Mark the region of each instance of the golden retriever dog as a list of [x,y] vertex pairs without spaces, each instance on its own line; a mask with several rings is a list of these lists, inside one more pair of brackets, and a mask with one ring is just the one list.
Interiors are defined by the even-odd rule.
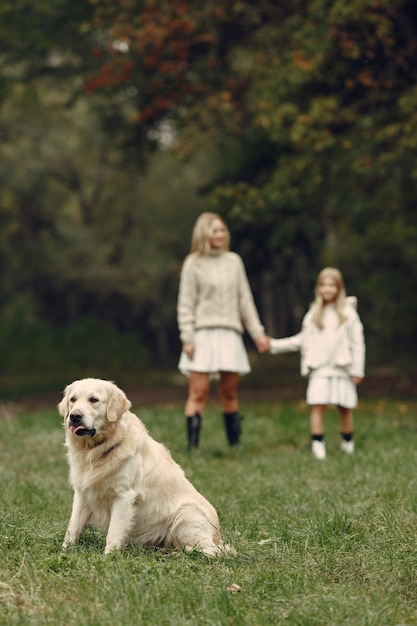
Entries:
[[165,545],[188,550],[198,550],[211,557],[230,549],[222,543],[216,510],[194,487],[185,476],[183,470],[172,458],[167,448],[153,439],[140,419],[130,411],[131,405],[124,392],[112,382],[88,378],[72,382],[65,388],[63,397],[58,406],[59,413],[64,417],[67,453],[70,469],[70,482],[74,492],[72,511],[63,544],[63,549],[78,542],[87,525],[93,525],[106,533],[105,555],[131,542],[148,547]]

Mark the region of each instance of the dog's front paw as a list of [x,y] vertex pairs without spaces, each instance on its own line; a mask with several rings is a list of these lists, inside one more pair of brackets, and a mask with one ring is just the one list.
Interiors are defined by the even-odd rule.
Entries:
[[122,545],[113,543],[111,544],[106,544],[104,552],[105,555],[108,555],[115,552],[120,551]]

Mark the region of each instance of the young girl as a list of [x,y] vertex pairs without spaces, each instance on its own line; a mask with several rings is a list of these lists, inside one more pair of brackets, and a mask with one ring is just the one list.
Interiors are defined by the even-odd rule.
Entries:
[[219,377],[219,390],[228,441],[231,446],[239,444],[241,432],[237,390],[240,375],[250,371],[250,366],[242,338],[243,330],[247,329],[259,351],[264,352],[269,351],[269,340],[259,319],[241,257],[229,250],[230,234],[222,218],[216,213],[204,212],[197,220],[192,233],[191,251],[184,262],[181,274],[177,309],[182,351],[178,367],[189,379],[188,395],[185,407],[189,449],[198,446],[202,415],[209,393],[210,377]]
[[320,272],[317,278],[315,290],[315,299],[303,320],[301,332],[295,336],[281,339],[270,339],[270,352],[274,354],[295,351],[301,351],[301,374],[309,378],[307,390],[307,404],[311,406],[310,421],[313,455],[319,459],[324,459],[326,455],[324,439],[324,416],[327,404],[336,405],[340,414],[341,450],[351,455],[354,451],[352,410],[357,404],[357,392],[356,387],[364,377],[365,347],[362,323],[356,311],[356,298],[352,297],[347,298],[342,275],[338,269],[327,267]]

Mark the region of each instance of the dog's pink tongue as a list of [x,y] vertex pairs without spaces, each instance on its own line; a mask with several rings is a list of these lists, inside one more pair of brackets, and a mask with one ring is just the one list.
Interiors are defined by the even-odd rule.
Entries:
[[75,433],[74,434],[79,430],[84,430],[84,428],[82,426],[78,425],[79,426],[71,425],[70,428],[71,432]]

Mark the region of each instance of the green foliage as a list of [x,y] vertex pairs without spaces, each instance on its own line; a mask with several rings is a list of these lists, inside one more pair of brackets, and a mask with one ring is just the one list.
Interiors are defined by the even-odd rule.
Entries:
[[121,332],[135,333],[156,359],[167,358],[170,352],[178,351],[175,311],[180,262],[188,250],[192,223],[203,207],[194,189],[206,180],[211,164],[203,154],[186,168],[180,167],[167,152],[148,164],[148,175],[124,168],[120,151],[107,143],[89,101],[80,99],[69,109],[62,109],[53,99],[49,90],[43,95],[36,89],[25,88],[3,106],[0,123],[10,139],[0,149],[5,165],[0,172],[3,191],[0,206],[0,259],[5,270],[0,277],[0,303],[5,315],[20,293],[28,294],[29,315],[35,314],[51,326],[60,327],[64,333],[66,326],[82,323],[85,317],[92,316]]
[[[252,259],[263,237],[264,266],[274,273],[270,283],[281,306],[286,306],[287,283],[296,286],[296,301],[290,306],[306,308],[311,297],[314,277],[325,263],[339,265],[347,280],[347,289],[361,297],[360,310],[365,319],[372,352],[382,359],[391,358],[398,349],[403,350],[405,335],[416,340],[412,313],[416,308],[414,263],[409,251],[415,247],[415,149],[414,132],[416,104],[415,31],[404,26],[408,19],[415,27],[417,16],[410,2],[330,2],[316,0],[295,5],[281,20],[262,23],[244,44],[242,52],[247,58],[245,73],[248,83],[245,100],[248,119],[237,142],[246,161],[235,160],[236,170],[226,172],[223,183],[213,192],[213,208],[224,211],[243,239],[261,231],[250,250]],[[299,276],[300,267],[305,269],[304,285]],[[296,329],[281,328],[277,331],[283,334]]]
[[232,244],[244,257],[260,311],[270,334],[283,335],[295,332],[312,296],[313,279],[325,263],[341,266],[349,292],[358,296],[372,360],[390,361],[416,342],[415,218],[417,74],[415,61],[417,13],[410,0],[312,0],[282,3],[272,1],[194,2],[155,0],[136,2],[45,0],[37,3],[5,0],[0,6],[0,264],[0,308],[5,311],[23,294],[32,313],[48,326],[64,329],[92,317],[120,332],[134,333],[159,362],[165,362],[179,352],[175,308],[179,273],[196,215],[210,207],[226,217],[232,232]]
[[44,387],[46,378],[51,375],[55,383],[57,375],[60,381],[67,382],[70,377],[101,376],[111,378],[124,371],[133,372],[145,368],[149,361],[149,356],[138,335],[132,332],[120,332],[112,325],[107,325],[92,317],[87,317],[74,324],[62,328],[52,326],[34,315],[34,309],[26,297],[22,296],[6,309],[3,322],[0,326],[0,350],[3,355],[7,355],[7,359],[3,359],[0,368],[2,375],[32,378],[38,373],[40,388]]
[[[244,436],[241,453],[228,449],[218,407],[208,406],[200,450],[191,456],[186,453],[182,409],[172,406],[136,409],[154,437],[167,443],[193,483],[217,506],[225,539],[234,545],[238,554],[211,560],[197,554],[188,555],[165,549],[146,550],[130,546],[121,552],[104,558],[104,535],[89,528],[79,546],[63,554],[60,549],[71,505],[60,415],[51,409],[2,419],[0,433],[1,486],[0,491],[0,623],[37,625],[53,623],[103,625],[159,624],[167,625],[199,624],[260,626],[278,623],[330,626],[334,624],[368,626],[414,624],[417,618],[415,591],[416,564],[415,529],[417,510],[413,474],[416,461],[416,437],[415,403],[362,402],[357,410],[356,455],[352,458],[341,455],[336,415],[330,410],[327,419],[328,458],[322,463],[310,457],[307,413],[305,405],[260,402],[245,405]],[[242,591],[227,591],[234,582]]]
[[[361,232],[347,233],[342,244],[337,251],[337,257],[342,263],[347,264],[351,255],[355,254],[361,261],[360,267],[351,267],[346,279],[358,285],[357,295],[365,311],[372,311],[375,320],[368,319],[365,312],[365,319],[375,332],[375,336],[370,338],[369,347],[380,354],[384,354],[389,362],[395,361],[399,355],[409,355],[410,337],[414,336],[415,324],[410,314],[415,306],[415,295],[410,287],[417,279],[417,264],[416,251],[417,229],[410,223],[399,216],[395,221],[376,221],[371,225],[366,225]],[[385,272],[375,271],[375,258],[380,258]],[[329,250],[329,259],[333,261],[335,252]],[[382,351],[378,343],[384,343],[385,347]]]

